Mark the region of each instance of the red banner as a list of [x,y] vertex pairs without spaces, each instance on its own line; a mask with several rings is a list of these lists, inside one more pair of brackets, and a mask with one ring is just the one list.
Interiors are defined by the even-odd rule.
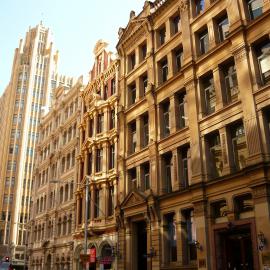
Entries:
[[91,248],[90,251],[90,263],[95,263],[96,261],[96,249],[95,248]]

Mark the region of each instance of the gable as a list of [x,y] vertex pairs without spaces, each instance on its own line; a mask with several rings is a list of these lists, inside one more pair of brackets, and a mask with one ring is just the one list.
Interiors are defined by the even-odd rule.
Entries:
[[127,196],[123,202],[122,201],[121,208],[127,208],[142,204],[146,203],[146,197],[145,195],[140,193],[137,191],[131,191]]

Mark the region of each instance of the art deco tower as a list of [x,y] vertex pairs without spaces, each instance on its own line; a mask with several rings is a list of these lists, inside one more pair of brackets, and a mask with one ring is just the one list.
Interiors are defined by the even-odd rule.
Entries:
[[54,50],[50,30],[46,28],[41,23],[35,27],[31,29],[26,33],[25,40],[21,40],[18,47],[15,52],[10,82],[3,95],[0,99],[1,110],[0,137],[1,148],[0,155],[0,234],[0,257],[8,255],[12,256],[13,264],[23,264],[24,256],[24,245],[27,240],[27,225],[31,203],[32,176],[33,172],[35,157],[35,148],[39,135],[38,130],[41,114],[50,107],[52,92],[58,84],[69,88],[72,84],[72,79],[57,75],[58,52]]

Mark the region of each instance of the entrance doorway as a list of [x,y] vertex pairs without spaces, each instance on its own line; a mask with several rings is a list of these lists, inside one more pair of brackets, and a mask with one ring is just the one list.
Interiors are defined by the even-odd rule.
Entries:
[[216,241],[215,245],[217,254],[216,255],[217,266],[217,270],[251,270],[255,269],[254,267],[253,254],[253,250],[251,234],[250,227],[243,227],[227,229],[226,231],[221,231],[216,234]]
[[135,229],[136,245],[134,252],[135,253],[134,260],[136,260],[136,262],[137,263],[133,264],[138,266],[133,269],[138,270],[147,270],[147,229],[146,222],[144,221],[139,221],[141,222],[136,222],[134,228]]

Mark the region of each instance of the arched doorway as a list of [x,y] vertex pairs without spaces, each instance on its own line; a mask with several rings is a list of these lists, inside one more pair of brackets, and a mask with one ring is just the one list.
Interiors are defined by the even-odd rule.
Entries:
[[107,243],[102,247],[100,255],[100,265],[102,265],[101,269],[105,269],[109,270],[112,269],[113,259],[112,248],[110,244]]

